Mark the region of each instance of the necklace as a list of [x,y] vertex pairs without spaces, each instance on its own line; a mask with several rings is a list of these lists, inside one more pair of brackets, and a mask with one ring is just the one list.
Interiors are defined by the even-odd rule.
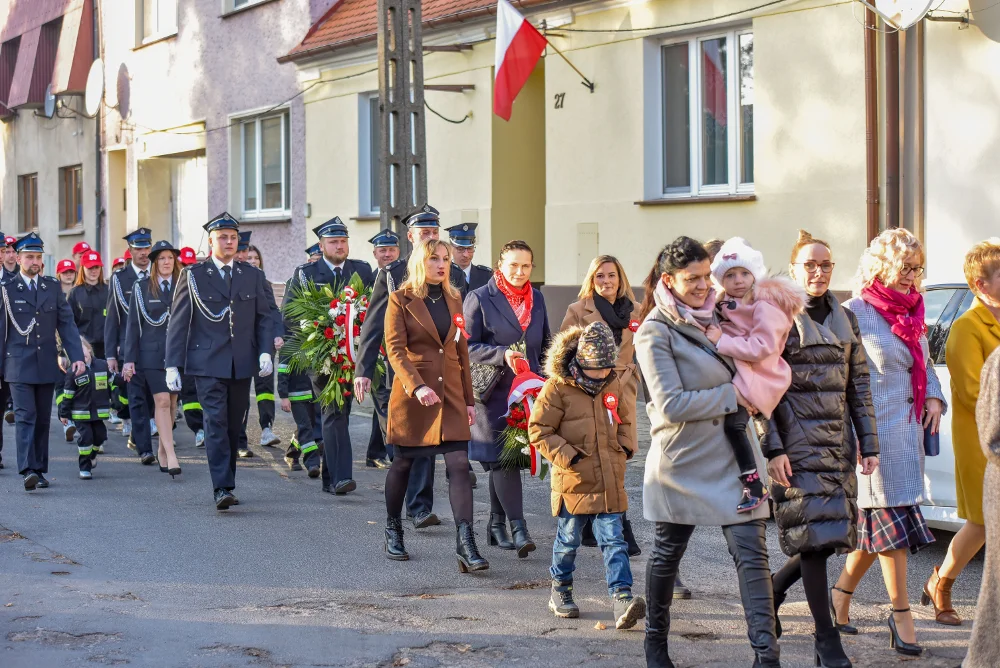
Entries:
[[432,297],[429,293],[428,295],[428,299],[430,299],[432,303],[437,303],[443,296],[443,294],[440,296],[436,298]]

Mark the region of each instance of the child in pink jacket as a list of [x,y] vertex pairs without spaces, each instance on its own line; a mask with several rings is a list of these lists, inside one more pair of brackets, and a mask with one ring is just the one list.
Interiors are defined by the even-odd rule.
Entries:
[[733,448],[744,487],[743,496],[737,507],[738,513],[750,512],[766,501],[769,495],[758,473],[752,445],[746,432],[751,412],[760,419],[768,419],[791,384],[791,369],[781,355],[795,316],[804,311],[805,291],[785,277],[767,277],[762,254],[741,238],[735,237],[725,242],[711,265],[713,276],[725,292],[716,301],[722,327],[710,327],[706,335],[716,345],[719,352],[735,359],[737,371],[732,383],[753,408],[752,412],[741,406],[725,418],[725,432]]

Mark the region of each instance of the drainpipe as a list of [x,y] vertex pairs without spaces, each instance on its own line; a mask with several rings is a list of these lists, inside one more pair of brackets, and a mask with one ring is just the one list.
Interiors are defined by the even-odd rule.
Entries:
[[886,32],[885,37],[885,77],[886,99],[886,225],[887,229],[899,227],[900,217],[900,91],[899,74],[900,70],[899,51],[899,32]]
[[875,12],[866,8],[864,26],[865,110],[866,114],[866,232],[867,238],[866,245],[879,234],[878,121],[878,85],[876,68],[877,64],[877,25]]

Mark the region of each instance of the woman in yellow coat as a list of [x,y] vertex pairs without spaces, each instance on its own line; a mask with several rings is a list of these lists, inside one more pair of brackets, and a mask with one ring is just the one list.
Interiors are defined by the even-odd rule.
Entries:
[[953,538],[944,562],[934,570],[924,588],[922,604],[934,603],[936,621],[940,624],[958,626],[962,621],[951,605],[951,591],[954,581],[985,543],[985,525],[983,509],[983,486],[987,460],[981,447],[976,420],[976,405],[980,389],[980,378],[985,361],[1000,344],[1000,239],[996,238],[975,245],[966,256],[964,270],[967,281],[976,298],[972,308],[954,322],[946,346],[947,365],[951,376],[952,404],[952,437],[959,516],[967,522]]

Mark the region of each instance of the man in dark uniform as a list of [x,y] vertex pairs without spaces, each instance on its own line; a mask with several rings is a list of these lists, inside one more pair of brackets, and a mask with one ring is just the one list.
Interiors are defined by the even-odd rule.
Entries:
[[[317,286],[329,285],[336,295],[356,272],[366,288],[373,284],[372,268],[364,261],[349,259],[349,239],[348,228],[337,216],[312,230],[318,237],[323,256],[320,260],[299,266],[295,271],[288,284],[288,294],[294,294],[299,287],[310,281]],[[323,447],[322,488],[324,492],[342,495],[355,490],[357,485],[352,476],[352,448],[349,431],[349,418],[353,397],[347,396],[341,409],[333,403],[323,409],[322,422]],[[310,373],[315,396],[319,397],[327,383],[328,377]],[[290,332],[295,323],[285,320],[285,334]]]
[[[17,240],[13,237],[7,236],[0,232],[0,260],[2,264],[0,268],[0,284],[16,276],[19,272],[16,252],[13,248]],[[9,386],[0,383],[0,407],[4,412],[4,418],[8,424],[14,424],[15,420]],[[0,469],[4,468],[2,460],[3,438],[2,427],[0,427]]]
[[463,272],[469,285],[469,292],[486,285],[493,274],[491,269],[483,265],[473,264],[474,255],[476,250],[476,233],[477,223],[464,223],[445,229],[449,234],[450,241],[454,248],[454,262]]
[[3,362],[2,383],[9,386],[14,405],[18,471],[23,477],[24,490],[29,491],[50,486],[44,475],[48,469],[49,432],[55,387],[66,375],[58,366],[57,330],[63,347],[71,362],[73,373],[78,376],[85,371],[80,335],[58,279],[39,275],[43,266],[44,245],[36,233],[30,233],[17,241],[15,248],[21,268],[17,276],[8,279],[0,285],[4,312],[0,318],[0,358]]
[[320,245],[317,241],[317,243],[311,246],[305,251],[308,256],[308,262],[311,263],[315,262],[322,258],[323,256],[322,250],[320,249]]
[[[204,447],[205,438],[203,413],[202,408],[197,396],[194,377],[187,373],[183,373],[180,395],[181,406],[185,422],[189,428],[195,435],[195,447]],[[193,248],[185,247],[181,249],[178,261],[184,267],[197,263],[197,257]]]
[[[149,251],[152,245],[151,232],[148,228],[139,228],[124,237],[131,253],[131,263],[112,275],[110,283],[104,334],[108,366],[111,373],[119,373],[120,349],[124,342],[132,289],[137,281],[150,275]],[[152,448],[152,435],[150,422],[152,398],[139,383],[126,383],[128,408],[131,419],[131,430],[130,445],[134,445],[143,465],[151,465],[156,461]],[[123,434],[130,427],[127,420],[123,428]]]
[[[360,402],[371,390],[371,382],[374,377],[376,364],[384,338],[385,317],[390,294],[402,284],[406,276],[407,257],[398,260],[378,273],[364,324],[361,331],[355,382],[355,394]],[[441,523],[432,510],[433,502],[434,458],[416,458],[413,463],[406,496],[407,512],[417,529]],[[440,238],[439,212],[431,206],[425,204],[422,208],[408,215],[404,220],[408,228],[407,237],[411,243]],[[458,266],[452,264],[449,281],[465,296],[468,288],[464,275]],[[391,390],[393,371],[387,364],[387,377],[382,382]],[[387,415],[388,405],[384,404],[376,411],[381,415]],[[385,422],[380,421],[384,439],[386,427]],[[377,394],[374,401],[380,401]]]
[[[389,389],[384,382],[374,391],[372,424],[366,458],[366,467],[385,469],[390,468],[392,454],[386,447],[383,436],[381,424],[388,418],[384,413],[388,408],[389,396]],[[378,266],[378,271],[382,271],[399,258],[399,237],[390,229],[384,229],[368,240],[373,246],[373,254]]]
[[182,269],[175,293],[166,344],[166,381],[172,392],[181,390],[180,367],[195,378],[196,390],[204,412],[206,453],[211,473],[216,509],[225,510],[238,502],[234,494],[237,453],[244,417],[248,409],[250,381],[258,370],[266,377],[273,372],[272,351],[274,336],[274,319],[265,288],[264,273],[248,264],[236,261],[239,222],[226,212],[204,225],[209,235],[213,255],[205,261]]

